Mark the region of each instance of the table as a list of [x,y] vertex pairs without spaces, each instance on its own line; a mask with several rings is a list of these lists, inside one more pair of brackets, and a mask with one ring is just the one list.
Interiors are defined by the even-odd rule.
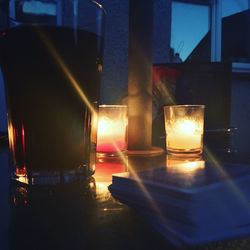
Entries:
[[[43,187],[25,186],[10,180],[10,174],[8,164],[9,153],[7,145],[1,145],[0,150],[0,250],[25,249],[25,250],[34,249],[71,249],[75,250],[86,249],[100,249],[104,250],[121,249],[176,249],[159,234],[137,213],[131,208],[116,201],[110,194],[107,187],[111,182],[111,172],[119,170],[123,171],[125,166],[120,162],[111,161],[107,162],[101,161],[97,164],[96,174],[88,181],[65,186]],[[234,240],[223,242],[218,242],[204,246],[199,246],[191,249],[247,249],[250,244],[250,238],[248,239]],[[151,168],[165,162],[165,155],[151,158],[132,158],[135,169],[146,168]]]

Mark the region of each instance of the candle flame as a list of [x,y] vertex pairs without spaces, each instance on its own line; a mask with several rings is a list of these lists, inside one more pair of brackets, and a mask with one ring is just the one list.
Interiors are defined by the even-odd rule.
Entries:
[[195,122],[190,120],[183,120],[185,121],[181,121],[176,124],[176,130],[185,134],[194,134],[197,128],[197,126]]
[[111,124],[108,119],[104,118],[99,118],[98,125],[98,133],[100,134],[104,134],[111,130],[112,128]]

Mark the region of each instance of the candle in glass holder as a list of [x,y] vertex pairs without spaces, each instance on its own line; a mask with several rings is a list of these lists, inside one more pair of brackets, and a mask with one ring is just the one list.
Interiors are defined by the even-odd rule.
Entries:
[[110,156],[117,155],[121,152],[125,152],[127,149],[127,106],[123,105],[100,105],[99,108],[98,122],[97,135],[97,152],[99,156]]
[[173,154],[201,154],[203,149],[204,112],[204,105],[174,105],[172,106],[165,106],[164,109],[165,120],[166,138],[166,145],[168,153]]

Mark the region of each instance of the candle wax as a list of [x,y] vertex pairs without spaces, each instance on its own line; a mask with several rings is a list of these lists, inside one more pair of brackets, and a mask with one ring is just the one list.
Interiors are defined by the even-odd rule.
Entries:
[[194,121],[190,120],[180,120],[175,123],[167,134],[167,146],[168,148],[179,149],[189,150],[193,149],[197,149],[201,148],[203,136],[200,131],[199,126]]
[[127,147],[126,136],[126,123],[125,123],[121,121],[111,120],[107,118],[104,117],[99,120],[98,125],[98,131],[97,148],[97,152],[103,152],[110,153],[119,151],[125,151]]

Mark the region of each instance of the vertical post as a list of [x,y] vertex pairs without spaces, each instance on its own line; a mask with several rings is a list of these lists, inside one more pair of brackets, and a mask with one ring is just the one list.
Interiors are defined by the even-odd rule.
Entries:
[[152,72],[152,35],[153,13],[153,0],[129,0],[129,34],[128,69],[128,113],[129,117],[128,126],[128,149],[133,151],[138,150],[150,150],[152,145],[152,84],[151,80]]

